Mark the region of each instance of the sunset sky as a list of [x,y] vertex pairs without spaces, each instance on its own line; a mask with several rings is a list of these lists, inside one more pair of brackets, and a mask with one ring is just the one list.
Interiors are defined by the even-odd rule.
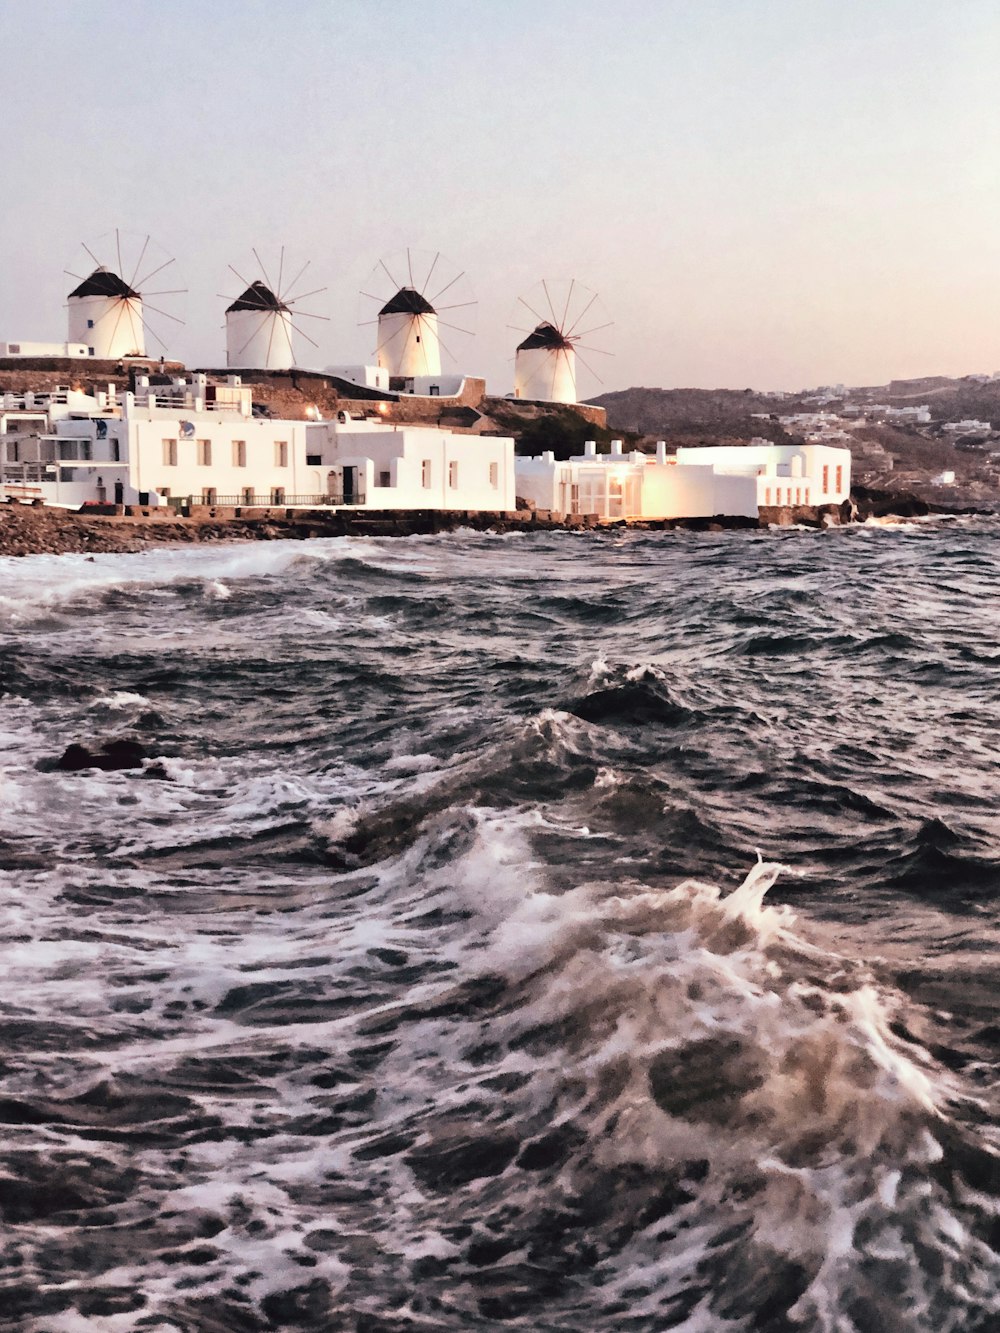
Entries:
[[151,235],[174,256],[188,290],[184,327],[170,333],[170,352],[193,365],[223,362],[222,294],[237,295],[229,263],[246,272],[255,245],[267,263],[281,245],[329,289],[309,306],[331,320],[309,326],[321,348],[300,347],[304,366],[368,360],[375,342],[359,325],[358,291],[377,259],[408,246],[442,253],[468,273],[478,299],[477,332],[458,369],[486,374],[494,392],[510,389],[516,333],[506,329],[516,297],[544,277],[573,277],[598,291],[615,321],[612,358],[600,359],[605,389],[634,385],[785,388],[1000,370],[1000,112],[1000,9],[994,0],[528,0],[294,0],[290,3],[109,0],[91,4],[0,0],[0,46],[3,50],[0,340],[65,338],[66,273],[81,242],[115,229]]

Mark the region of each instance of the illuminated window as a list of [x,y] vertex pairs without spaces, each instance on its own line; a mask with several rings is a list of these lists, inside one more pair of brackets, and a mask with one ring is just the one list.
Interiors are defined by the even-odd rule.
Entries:
[[824,465],[822,469],[822,490],[824,494],[829,493],[829,465]]
[[835,485],[836,493],[840,494],[843,484],[843,468],[839,464],[836,468],[835,477]]
[[765,493],[764,502],[766,506],[771,506],[771,497],[772,493],[770,487],[765,488]]

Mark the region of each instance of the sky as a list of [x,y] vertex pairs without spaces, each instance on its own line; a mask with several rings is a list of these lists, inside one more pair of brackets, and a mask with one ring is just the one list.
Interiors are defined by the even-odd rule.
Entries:
[[186,322],[157,322],[171,354],[194,366],[224,363],[223,300],[258,275],[253,249],[273,273],[284,245],[288,272],[308,262],[309,288],[326,287],[302,309],[326,318],[299,323],[320,346],[298,343],[298,361],[311,368],[370,361],[376,343],[360,293],[379,258],[411,250],[441,255],[473,290],[475,337],[448,337],[462,372],[485,374],[494,393],[511,389],[519,299],[543,279],[575,281],[596,292],[614,327],[602,333],[579,386],[586,395],[633,386],[782,389],[1000,370],[1000,7],[995,0],[400,0],[213,0],[0,0],[0,184],[0,340],[63,340],[68,275],[102,236],[154,237],[188,294],[159,302]]

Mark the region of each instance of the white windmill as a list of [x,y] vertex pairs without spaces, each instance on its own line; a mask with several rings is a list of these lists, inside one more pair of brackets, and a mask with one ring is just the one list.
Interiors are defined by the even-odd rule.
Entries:
[[294,309],[299,302],[327,290],[324,286],[302,294],[295,291],[309,265],[309,261],[300,268],[291,282],[285,283],[285,248],[281,247],[277,270],[277,282],[273,284],[256,250],[251,250],[262,275],[249,281],[230,264],[230,269],[246,288],[226,308],[226,362],[228,367],[268,370],[288,370],[296,365],[292,333],[298,334],[314,347],[319,345],[294,323],[294,317],[327,320],[325,316]]
[[[514,323],[508,326],[526,335],[515,350],[514,398],[559,403],[579,402],[577,361],[601,384],[600,377],[580,354],[582,349],[602,356],[612,354],[592,341],[614,325],[607,317],[597,294],[576,281],[547,279],[542,281],[525,297],[519,297],[515,309],[517,319],[524,320],[526,311],[536,322],[530,329]],[[581,342],[586,337],[593,339],[590,343]]]
[[[167,351],[167,343],[150,321],[149,313],[182,326],[185,321],[168,308],[174,298],[185,295],[186,287],[149,288],[148,283],[176,263],[149,235],[142,237],[115,230],[89,244],[83,242],[74,265],[65,271],[79,282],[67,297],[68,342],[86,345],[94,358],[110,360],[147,356],[147,332],[160,349],[154,355]],[[160,304],[153,305],[150,298],[155,298]]]
[[[413,379],[425,377],[440,377],[442,370],[441,352],[442,348],[457,366],[457,358],[440,334],[442,326],[463,337],[472,337],[473,329],[468,326],[477,303],[466,274],[437,253],[433,254],[407,249],[403,254],[379,261],[361,293],[363,318],[360,323],[377,326],[376,364],[386,370],[391,378]],[[459,309],[464,311],[461,326],[443,318],[444,314]],[[440,298],[447,295],[447,301],[441,305]]]

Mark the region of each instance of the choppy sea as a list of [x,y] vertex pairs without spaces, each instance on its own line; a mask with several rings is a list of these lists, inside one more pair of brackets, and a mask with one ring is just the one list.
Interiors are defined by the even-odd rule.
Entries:
[[[1000,929],[1000,522],[941,520],[816,532],[453,535],[395,540],[345,539],[0,560],[0,1328],[35,1333],[482,1330],[774,1333],[983,1333],[1000,1328]],[[167,775],[54,769],[69,742],[137,735]]]

